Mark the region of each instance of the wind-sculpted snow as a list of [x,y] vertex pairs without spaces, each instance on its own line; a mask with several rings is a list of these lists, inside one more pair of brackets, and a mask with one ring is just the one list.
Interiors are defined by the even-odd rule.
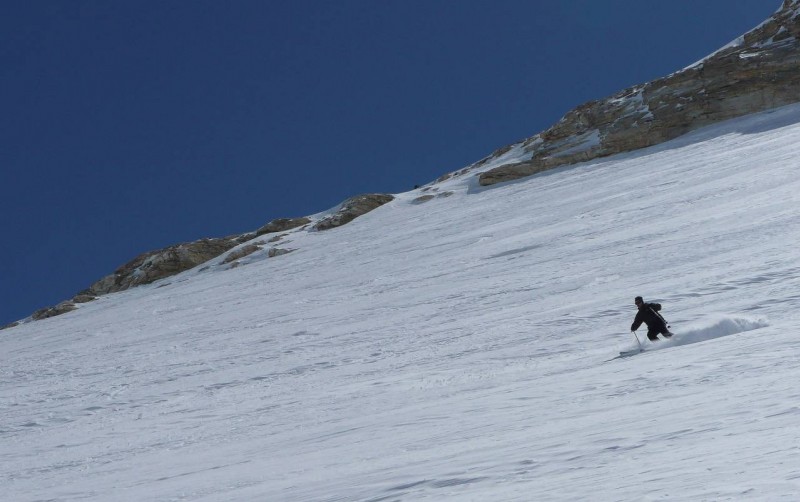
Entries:
[[[102,297],[70,313],[5,330],[0,339],[0,500],[27,502],[42,500],[105,502],[177,501],[230,502],[273,501],[428,501],[795,500],[800,490],[797,438],[800,415],[800,251],[800,176],[800,106],[792,106],[706,128],[648,150],[547,172],[488,190],[461,176],[441,181],[436,188],[452,195],[414,202],[433,190],[407,192],[347,225],[323,232],[289,231],[279,242],[293,251],[277,260],[252,252],[236,267],[199,267],[162,281]],[[677,336],[633,357],[612,359],[634,343],[630,331],[636,295],[661,304]]]

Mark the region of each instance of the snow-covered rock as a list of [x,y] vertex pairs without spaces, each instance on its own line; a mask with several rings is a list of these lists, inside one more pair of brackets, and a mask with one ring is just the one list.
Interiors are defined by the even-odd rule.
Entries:
[[570,111],[554,126],[522,143],[528,154],[521,163],[517,161],[483,171],[479,175],[480,185],[488,185],[520,178],[553,168],[659,144],[710,124],[800,101],[800,23],[798,2],[786,0],[775,14],[757,27],[698,63],[668,76],[624,90],[608,98],[586,103]]

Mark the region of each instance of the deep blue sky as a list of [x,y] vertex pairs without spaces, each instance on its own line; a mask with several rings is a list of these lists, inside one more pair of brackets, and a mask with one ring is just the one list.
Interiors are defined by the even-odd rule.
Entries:
[[1,177],[0,325],[22,318],[36,309],[68,298],[140,253],[179,242],[251,231],[272,219],[307,215],[332,207],[351,195],[368,192],[403,192],[482,158],[493,150],[543,130],[575,106],[687,66],[758,24],[778,8],[781,0],[684,0],[458,1],[454,0],[286,1],[29,1],[6,1],[0,21],[0,147]]

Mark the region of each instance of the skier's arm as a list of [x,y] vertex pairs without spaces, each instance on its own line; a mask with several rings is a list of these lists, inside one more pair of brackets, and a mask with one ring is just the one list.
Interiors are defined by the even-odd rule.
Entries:
[[634,320],[631,326],[631,331],[635,331],[636,330],[641,326],[642,322],[641,316],[641,312],[638,312],[636,315]]

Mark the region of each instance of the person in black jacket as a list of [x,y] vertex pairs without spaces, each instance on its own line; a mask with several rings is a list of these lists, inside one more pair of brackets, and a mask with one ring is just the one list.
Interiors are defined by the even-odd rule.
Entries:
[[663,334],[667,339],[673,334],[669,331],[667,321],[658,313],[661,309],[661,304],[655,303],[644,303],[642,296],[636,296],[635,301],[638,311],[631,326],[631,331],[635,331],[640,327],[642,323],[646,324],[648,328],[647,337],[652,341],[659,341],[658,334]]

